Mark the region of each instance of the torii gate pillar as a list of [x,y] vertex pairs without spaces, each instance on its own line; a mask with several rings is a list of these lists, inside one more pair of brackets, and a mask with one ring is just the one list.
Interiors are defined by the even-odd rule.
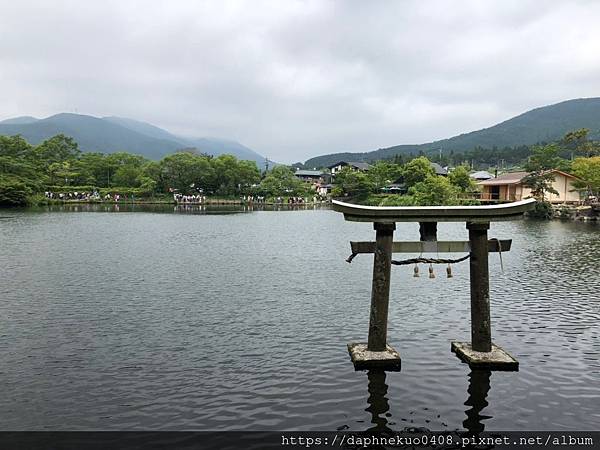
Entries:
[[469,232],[470,254],[471,343],[463,342],[451,342],[451,349],[462,360],[467,363],[473,368],[480,368],[511,371],[518,370],[518,361],[501,348],[492,343],[491,330],[488,254],[489,250],[487,233],[490,226],[489,222],[467,222],[466,226]]
[[489,287],[489,275],[487,233],[490,226],[489,223],[473,223],[467,222],[467,228],[469,231],[469,238],[471,250],[470,255],[470,277],[471,321],[471,343],[473,350],[480,352],[490,352],[492,343],[491,336],[490,302]]
[[391,266],[393,235],[395,228],[395,224],[374,223],[374,228],[376,231],[376,243],[374,257],[370,314],[369,332],[368,339],[368,350],[377,352],[386,350],[387,340],[387,326],[390,285]]
[[387,332],[388,310],[390,291],[391,262],[392,256],[393,234],[396,227],[394,223],[383,223],[375,222],[373,225],[376,232],[370,313],[368,343],[356,343],[348,344],[348,349],[355,367],[358,370],[365,368],[381,367],[390,370],[400,370],[401,362],[399,353],[387,344]]

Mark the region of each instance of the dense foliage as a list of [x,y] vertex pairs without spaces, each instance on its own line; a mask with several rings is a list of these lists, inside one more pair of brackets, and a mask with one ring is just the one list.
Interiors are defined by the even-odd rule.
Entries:
[[305,196],[311,193],[310,188],[307,184],[295,176],[293,171],[289,167],[283,166],[276,166],[266,175],[259,185],[254,189],[255,193],[269,197],[286,196]]
[[[334,196],[349,196],[356,201],[384,206],[436,205],[450,205],[462,203],[467,195],[476,190],[475,184],[469,176],[469,168],[462,166],[457,167],[446,177],[436,175],[430,161],[425,157],[417,157],[403,165],[386,162],[378,162],[365,173],[353,170],[348,167],[343,168],[335,177]],[[381,194],[386,186],[394,182],[403,187],[406,192],[402,195],[394,194],[388,195]]]
[[266,193],[270,195],[300,195],[306,193],[306,185],[294,177],[290,169],[278,166],[270,172],[261,183],[261,173],[254,161],[241,161],[231,155],[212,156],[193,152],[179,152],[169,155],[158,161],[152,161],[141,156],[123,152],[109,154],[99,153],[81,153],[76,142],[71,138],[64,135],[57,135],[35,146],[31,145],[20,136],[0,136],[0,205],[9,206],[26,204],[32,195],[47,191],[62,192],[77,191],[118,192],[123,195],[150,196],[170,194],[176,192],[184,194],[202,192],[208,195],[233,196]]
[[584,158],[578,158],[573,161],[572,166],[572,173],[579,178],[578,187],[587,189],[589,195],[598,198],[600,197],[600,156],[594,156],[596,157]]

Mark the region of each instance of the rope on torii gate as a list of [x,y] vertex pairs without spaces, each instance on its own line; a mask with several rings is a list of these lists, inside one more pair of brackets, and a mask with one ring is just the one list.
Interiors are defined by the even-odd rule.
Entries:
[[[414,258],[403,260],[391,260],[391,265],[409,265],[422,263],[425,264],[448,264],[448,265],[462,262],[466,260],[470,257],[470,253],[465,256],[457,259],[435,258],[426,258],[419,256],[418,258]],[[498,250],[502,274],[504,270],[502,255],[502,245],[500,239],[496,238],[489,239],[498,243]],[[357,253],[352,253],[346,260],[346,262],[351,263],[354,258],[359,254]]]
[[436,264],[451,264],[458,263],[464,261],[470,257],[470,253],[465,256],[457,259],[428,258],[421,257],[403,260],[397,261],[399,260],[391,260],[391,264],[396,265],[408,265],[421,263]]

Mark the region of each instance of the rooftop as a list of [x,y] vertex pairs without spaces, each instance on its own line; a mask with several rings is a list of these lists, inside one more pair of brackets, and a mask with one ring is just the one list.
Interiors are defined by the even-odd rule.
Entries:
[[294,174],[298,176],[318,176],[316,177],[323,175],[323,172],[318,170],[296,170]]
[[437,175],[445,176],[448,175],[448,170],[440,165],[440,164],[433,162],[429,163]]
[[360,170],[368,170],[370,167],[369,163],[361,162],[340,161],[336,163],[327,167],[331,169],[340,165],[346,165],[354,167]]
[[[514,172],[508,173],[501,175],[496,178],[481,181],[477,184],[481,186],[507,185],[514,184],[519,184],[530,172],[520,171],[522,172]],[[549,172],[561,175],[570,178],[578,179],[574,175],[555,169],[549,171]]]
[[520,172],[514,172],[508,173],[501,175],[496,178],[493,178],[479,182],[478,184],[484,186],[497,185],[516,184],[520,183],[522,179],[528,175],[528,172],[522,171]]
[[471,178],[478,180],[486,180],[490,179],[494,177],[494,175],[493,175],[487,171],[483,170],[484,171],[478,171],[471,174],[470,175]]

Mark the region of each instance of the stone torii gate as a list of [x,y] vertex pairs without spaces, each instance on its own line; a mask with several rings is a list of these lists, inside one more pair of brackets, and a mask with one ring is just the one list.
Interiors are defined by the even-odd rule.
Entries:
[[[372,222],[376,233],[376,242],[351,242],[352,254],[348,261],[360,253],[374,253],[374,259],[368,343],[348,343],[348,349],[355,369],[384,368],[390,370],[399,370],[401,362],[399,353],[387,343],[387,329],[392,253],[435,253],[468,252],[470,259],[471,335],[471,342],[451,342],[451,350],[472,367],[505,370],[518,370],[518,361],[492,341],[491,332],[488,257],[488,252],[505,252],[510,250],[511,240],[488,240],[487,232],[492,221],[503,221],[521,218],[525,212],[532,209],[535,203],[534,199],[496,205],[474,206],[390,207],[362,206],[333,200],[333,209],[344,214],[345,221]],[[469,241],[437,241],[437,222],[465,222],[469,235]],[[392,242],[396,222],[418,222],[420,226],[420,241],[414,242],[403,241]]]

